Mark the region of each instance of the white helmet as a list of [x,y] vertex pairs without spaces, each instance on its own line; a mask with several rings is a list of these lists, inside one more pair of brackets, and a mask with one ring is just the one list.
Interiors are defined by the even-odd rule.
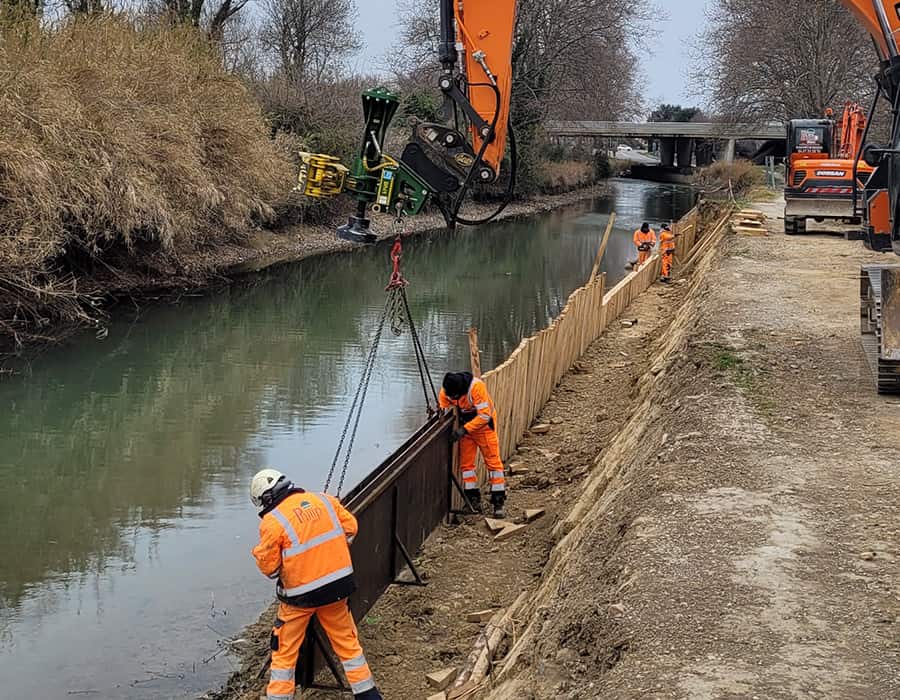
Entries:
[[265,468],[254,475],[251,481],[250,490],[250,497],[253,504],[257,507],[263,506],[263,498],[264,494],[274,488],[278,483],[286,478],[284,474],[277,470],[269,468]]

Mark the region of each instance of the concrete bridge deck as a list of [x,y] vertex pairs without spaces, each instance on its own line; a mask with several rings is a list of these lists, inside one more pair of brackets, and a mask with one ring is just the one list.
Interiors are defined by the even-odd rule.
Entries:
[[547,134],[553,137],[612,137],[635,138],[675,138],[737,140],[768,140],[785,138],[785,125],[779,122],[773,122],[761,124],[739,123],[665,122],[653,122],[633,123],[606,121],[550,121],[547,126]]

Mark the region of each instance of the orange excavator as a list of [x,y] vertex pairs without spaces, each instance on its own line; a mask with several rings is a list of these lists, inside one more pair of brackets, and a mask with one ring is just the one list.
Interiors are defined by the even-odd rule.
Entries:
[[835,124],[832,111],[827,109],[824,119],[796,119],[788,122],[787,131],[788,154],[784,196],[785,200],[784,229],[787,234],[805,233],[808,217],[820,222],[826,219],[840,219],[859,224],[855,204],[855,195],[865,184],[874,169],[865,163],[857,164],[857,156],[860,151],[868,121],[864,110],[858,103],[846,102],[840,120]]

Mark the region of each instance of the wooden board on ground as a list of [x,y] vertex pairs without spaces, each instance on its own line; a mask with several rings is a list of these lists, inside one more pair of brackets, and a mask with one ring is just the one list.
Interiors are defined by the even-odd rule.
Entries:
[[763,228],[753,228],[741,226],[737,226],[735,229],[736,234],[740,235],[762,237],[768,236],[767,230]]
[[507,539],[518,532],[526,528],[526,525],[518,524],[511,524],[502,530],[494,537],[494,541],[501,541]]
[[457,677],[459,670],[457,667],[450,667],[426,674],[426,679],[429,685],[437,690],[442,691],[448,687]]
[[493,609],[489,609],[480,611],[468,613],[466,617],[467,622],[480,623],[487,622],[497,612]]
[[526,509],[524,512],[524,519],[526,523],[530,523],[544,516],[546,512],[545,509]]
[[491,532],[496,534],[501,531],[508,526],[512,524],[511,522],[504,520],[489,518],[485,517],[485,523],[487,527]]

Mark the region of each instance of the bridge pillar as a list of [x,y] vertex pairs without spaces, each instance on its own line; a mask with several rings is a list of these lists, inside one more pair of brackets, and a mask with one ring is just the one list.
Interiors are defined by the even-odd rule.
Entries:
[[695,143],[695,158],[697,167],[704,167],[709,165],[713,162],[715,153],[714,146],[714,142],[707,140],[702,140]]
[[678,137],[676,140],[677,164],[679,168],[688,168],[692,167],[694,146],[694,139],[685,137]]
[[659,139],[659,146],[660,164],[664,167],[673,167],[675,162],[676,138],[672,137],[664,137]]
[[735,158],[736,144],[736,139],[730,139],[726,141],[718,159],[725,162],[733,162]]

